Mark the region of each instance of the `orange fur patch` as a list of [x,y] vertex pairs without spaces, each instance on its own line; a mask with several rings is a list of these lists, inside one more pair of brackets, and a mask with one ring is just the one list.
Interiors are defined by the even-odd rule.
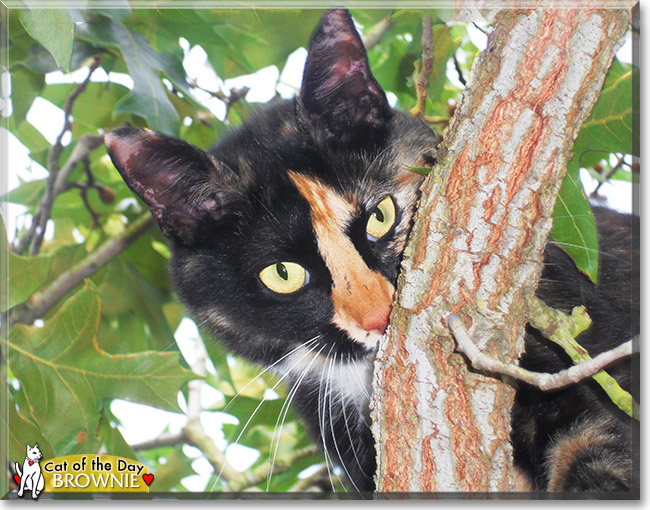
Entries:
[[313,178],[291,171],[288,174],[298,190],[311,206],[312,225],[317,238],[319,250],[331,274],[333,282],[332,295],[334,310],[333,323],[345,331],[356,341],[364,344],[376,340],[376,334],[383,334],[383,329],[391,308],[395,288],[380,273],[369,268],[344,231],[353,217],[356,206],[334,190]]
[[534,488],[531,477],[529,476],[521,470],[515,467],[513,475],[514,485],[514,492],[533,492]]
[[[577,457],[584,452],[599,447],[603,447],[616,444],[617,439],[605,430],[603,423],[587,421],[579,427],[574,426],[572,431],[555,442],[549,450],[547,461],[549,469],[549,484],[547,490],[552,491],[563,491],[565,480],[573,468]],[[608,464],[610,471],[623,479],[627,476],[624,469],[612,462]]]

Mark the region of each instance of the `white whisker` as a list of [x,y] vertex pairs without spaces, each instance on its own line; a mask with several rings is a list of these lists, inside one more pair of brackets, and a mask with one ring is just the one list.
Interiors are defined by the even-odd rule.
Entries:
[[[244,391],[252,384],[256,381],[263,375],[272,369],[292,354],[301,348],[309,346],[310,343],[314,343],[321,338],[322,338],[323,334],[319,334],[311,339],[297,346],[260,372],[257,376],[252,379],[234,395],[230,401],[222,410],[222,412],[227,412],[228,409],[239,396]],[[302,355],[301,359],[305,357]]]
[[[331,461],[327,447],[325,436],[325,415],[323,405],[324,405],[324,401],[322,397],[323,383],[323,379],[325,375],[325,370],[323,370],[319,381],[318,404],[318,410],[319,426],[325,459],[326,467],[328,472],[328,476],[333,492],[335,492],[335,486],[333,481],[332,474],[334,467]],[[328,360],[334,346],[334,343],[326,356],[326,360]],[[332,464],[332,468],[330,470],[330,464]]]
[[369,477],[372,476],[365,472],[362,466],[357,454],[354,441],[349,427],[348,419],[346,410],[345,393],[341,392],[341,406],[346,430],[350,443],[350,447],[352,451],[357,465],[362,473]]
[[[366,388],[366,384],[365,384],[360,380],[356,371],[352,370],[351,371],[352,377],[358,385],[365,398],[369,400],[370,396]],[[350,357],[350,353],[348,353],[348,366],[352,366],[352,363]]]
[[[269,452],[269,456],[273,450],[273,454],[272,461],[270,457],[270,466],[268,470],[267,484],[266,490],[269,491],[273,470],[279,447],[283,427],[286,420],[291,402],[304,378],[309,373],[309,369],[311,365],[317,358],[326,345],[323,345],[305,368],[304,368],[296,382],[293,386],[282,407],[275,425]],[[280,422],[279,430],[278,427],[278,423]],[[275,441],[275,450],[273,447]],[[276,431],[277,433],[277,441],[276,438]]]
[[[360,492],[359,488],[358,488],[349,472],[339,449],[333,424],[334,420],[332,412],[332,406],[333,396],[330,391],[328,408],[330,429],[332,435],[332,439],[339,459],[342,467],[346,474],[350,482],[353,486],[356,491]],[[330,361],[328,371],[328,386],[331,382],[331,375],[332,367],[335,365],[337,357],[337,353],[335,353],[334,358]]]
[[[234,442],[234,445],[238,444],[250,423],[261,407],[268,399],[265,396],[256,407],[252,414],[250,416]],[[316,343],[315,345],[306,350],[303,354],[286,373],[282,375],[282,376],[271,389],[275,390],[284,379],[290,374],[292,369],[300,363],[304,357],[308,356],[318,344]],[[218,474],[209,492],[213,491],[222,475],[225,468],[225,464]],[[318,337],[314,337],[314,341],[318,340]],[[304,347],[304,344],[299,347]],[[324,346],[320,349],[324,348]]]

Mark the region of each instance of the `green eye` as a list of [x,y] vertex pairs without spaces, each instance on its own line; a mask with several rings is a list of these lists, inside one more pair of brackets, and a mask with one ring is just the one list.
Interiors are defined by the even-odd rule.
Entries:
[[309,279],[309,274],[301,265],[291,262],[278,262],[268,266],[259,273],[259,277],[266,287],[275,292],[283,294],[287,294],[295,292],[308,283]]
[[386,235],[393,225],[395,221],[395,206],[391,196],[386,196],[374,209],[367,223],[366,229],[369,240],[375,241]]

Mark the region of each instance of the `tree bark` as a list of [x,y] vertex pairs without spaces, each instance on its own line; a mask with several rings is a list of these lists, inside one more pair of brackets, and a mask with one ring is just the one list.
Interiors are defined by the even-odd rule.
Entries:
[[457,313],[480,351],[505,362],[516,362],[522,351],[528,299],[534,294],[541,273],[543,252],[552,223],[551,215],[575,137],[596,100],[616,50],[622,43],[631,17],[628,9],[542,8],[522,10],[503,10],[495,14],[487,48],[475,63],[467,91],[445,133],[440,162],[424,182],[416,220],[405,253],[389,333],[380,346],[375,364],[373,408],[373,431],[377,444],[377,488],[378,492],[512,491],[513,487],[512,449],[510,443],[510,412],[515,389],[495,377],[468,369],[465,358],[457,353],[445,319]]

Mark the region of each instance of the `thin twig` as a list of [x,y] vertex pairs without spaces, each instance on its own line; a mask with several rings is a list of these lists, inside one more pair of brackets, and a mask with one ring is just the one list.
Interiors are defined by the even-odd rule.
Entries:
[[[189,382],[188,393],[187,413],[188,421],[182,432],[189,443],[199,448],[205,457],[227,486],[228,490],[236,492],[252,488],[267,479],[269,467],[263,464],[248,472],[240,472],[234,469],[227,461],[224,453],[216,445],[212,439],[205,431],[200,421],[200,414],[202,410],[200,399],[201,388],[204,383],[203,379],[196,379]],[[275,470],[276,474],[289,470],[298,459],[314,455],[317,451],[316,446],[310,446],[294,452],[286,458],[278,459]],[[196,345],[197,352],[195,363],[192,364],[192,370],[198,375],[204,378],[207,372],[206,365],[207,353],[201,340],[197,338]]]
[[582,362],[569,368],[556,373],[533,372],[516,365],[503,362],[482,353],[472,340],[460,317],[454,314],[449,317],[447,322],[456,340],[459,350],[466,355],[474,368],[492,373],[507,375],[539,388],[544,391],[559,389],[576,383],[592,376],[608,365],[632,354],[632,339],[611,350],[605,352],[588,361]]
[[221,90],[211,91],[198,85],[197,80],[190,81],[190,87],[196,89],[200,90],[223,102],[226,107],[226,112],[224,118],[227,118],[228,114],[235,103],[246,96],[246,95],[250,90],[250,88],[245,86],[243,87],[229,89],[229,96]]
[[[529,311],[529,322],[531,326],[537,329],[547,338],[560,346],[575,363],[588,362],[591,358],[588,353],[575,339],[580,333],[588,328],[591,322],[584,307],[575,307],[570,316],[550,307],[534,296],[528,303]],[[622,389],[616,380],[603,370],[593,375],[593,379],[602,387],[614,404],[631,417],[639,420],[639,406],[628,392]]]
[[94,61],[89,67],[89,71],[85,80],[77,86],[73,92],[68,98],[64,106],[64,124],[51,149],[48,158],[48,168],[49,174],[46,185],[46,191],[44,196],[40,203],[36,214],[32,222],[32,226],[28,234],[30,238],[29,247],[30,245],[29,255],[34,255],[38,254],[44,238],[47,222],[49,221],[52,207],[56,196],[55,190],[59,169],[59,159],[60,155],[63,150],[62,140],[64,135],[71,129],[71,122],[70,117],[74,103],[78,97],[86,88],[94,71],[99,67],[100,61],[99,57],[95,57]]
[[395,24],[395,23],[391,21],[392,11],[390,14],[368,29],[361,35],[362,41],[367,51],[371,50],[375,46],[380,43],[383,38]]
[[300,480],[290,488],[288,492],[322,492],[323,489],[317,486],[317,483],[323,481],[327,480],[328,472],[328,467],[324,462],[314,473]]
[[472,25],[478,30],[484,34],[484,35],[489,36],[489,33],[478,25],[476,22],[473,22]]
[[131,445],[131,448],[135,451],[147,450],[163,446],[173,446],[187,442],[184,433],[172,434],[166,433],[168,434],[162,434],[154,439]]
[[154,225],[153,217],[147,212],[116,237],[109,239],[99,248],[69,270],[63,273],[50,284],[40,293],[32,297],[29,302],[16,308],[10,312],[10,325],[17,323],[31,324],[37,319],[44,316],[54,305],[76,286],[82,283],[84,279],[89,277],[127,248],[139,237]]
[[[98,147],[103,144],[104,139],[103,135],[93,134],[84,134],[80,138],[66,162],[56,174],[52,190],[48,193],[47,188],[44,196],[38,206],[37,211],[32,220],[31,226],[27,233],[21,237],[19,241],[12,247],[12,251],[17,254],[23,254],[34,238],[39,221],[38,218],[43,217],[49,218],[51,210],[55,197],[66,189],[66,183],[68,178],[78,163],[84,160],[94,150]],[[48,182],[48,186],[52,175],[51,173]],[[39,247],[42,240],[39,243]]]
[[458,75],[458,79],[464,87],[465,87],[467,83],[462,70],[459,62],[456,55],[455,53],[453,56],[454,67]]
[[416,105],[410,112],[412,116],[420,117],[424,115],[425,111],[425,104],[427,95],[427,91],[429,83],[429,76],[433,67],[433,28],[432,17],[428,16],[422,19],[422,59],[417,77],[415,82],[417,101]]
[[[203,379],[196,379],[189,382],[188,386],[187,415],[188,420],[182,432],[189,443],[199,448],[205,457],[210,463],[216,473],[222,473],[225,482],[230,488],[230,483],[243,476],[227,462],[225,455],[216,445],[212,439],[205,431],[200,421],[201,405],[201,390],[203,383]],[[196,351],[196,358],[191,367],[194,372],[202,378],[207,374],[206,362],[207,358],[207,353],[201,339],[197,338],[195,343]]]
[[450,117],[442,116],[423,116],[423,119],[426,123],[431,124],[438,124],[442,123],[446,124],[450,122]]
[[598,192],[601,186],[610,179],[613,175],[617,171],[622,167],[625,162],[625,154],[618,159],[618,160],[615,166],[614,166],[607,172],[603,178],[603,180],[599,182],[596,188],[590,193],[590,198],[594,198],[598,196]]

